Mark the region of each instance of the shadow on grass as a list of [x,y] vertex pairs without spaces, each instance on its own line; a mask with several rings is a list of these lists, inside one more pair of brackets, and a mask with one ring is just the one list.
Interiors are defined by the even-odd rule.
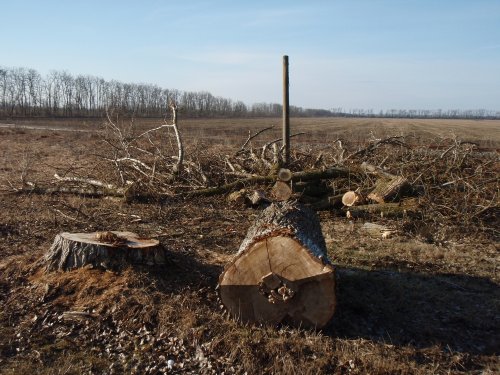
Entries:
[[338,268],[338,301],[336,313],[325,333],[333,336],[345,338],[363,338],[398,345],[412,345],[418,347],[425,347],[439,345],[453,351],[464,352],[472,354],[494,354],[500,352],[500,287],[486,279],[461,275],[428,275],[390,271],[370,271],[352,268]]
[[148,269],[143,267],[141,269],[146,271],[150,275],[154,277],[161,282],[161,288],[162,292],[177,292],[181,291],[187,287],[212,287],[217,284],[219,275],[222,271],[222,267],[217,265],[199,261],[194,253],[186,251],[169,251],[167,254],[167,265]]

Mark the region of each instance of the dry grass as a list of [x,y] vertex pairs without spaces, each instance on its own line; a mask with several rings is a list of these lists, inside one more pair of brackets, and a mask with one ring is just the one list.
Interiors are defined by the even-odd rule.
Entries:
[[[125,203],[116,200],[57,195],[0,195],[0,372],[9,374],[100,373],[157,373],[166,370],[166,359],[173,358],[176,363],[170,373],[273,373],[296,374],[336,373],[341,374],[424,374],[473,373],[493,374],[499,372],[500,302],[498,241],[473,231],[450,237],[447,241],[425,241],[425,235],[407,228],[407,222],[391,222],[403,231],[401,235],[385,240],[369,238],[360,231],[361,223],[348,221],[329,212],[321,212],[321,219],[330,254],[338,269],[338,307],[332,322],[320,332],[284,327],[243,326],[229,319],[220,308],[215,287],[219,273],[238,247],[256,213],[253,209],[229,206],[222,197],[178,199],[162,204]],[[156,236],[170,252],[170,262],[165,268],[149,269],[137,268],[114,272],[84,269],[67,273],[44,274],[37,263],[59,231],[91,231],[104,229],[130,230],[146,236]],[[100,142],[94,133],[0,129],[0,184],[18,184],[23,172],[33,181],[50,181],[52,173],[66,170],[105,179],[111,175],[92,154]],[[365,139],[371,130],[379,136],[404,131],[421,143],[452,132],[459,138],[480,143],[482,147],[498,148],[500,140],[498,121],[414,121],[354,119],[307,119],[294,122],[295,129],[310,132],[299,146],[305,148],[333,141],[340,137],[353,144]],[[242,144],[249,129],[255,130],[279,120],[189,120],[184,126],[189,137],[202,137],[208,150],[232,150]],[[62,312],[75,310],[89,312],[94,318],[80,321],[62,319]],[[222,136],[226,145],[209,146]],[[432,222],[427,222],[432,233],[439,232]]]

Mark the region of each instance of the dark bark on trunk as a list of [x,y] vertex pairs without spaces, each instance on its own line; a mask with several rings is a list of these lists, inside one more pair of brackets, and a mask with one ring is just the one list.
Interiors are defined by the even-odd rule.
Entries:
[[[46,267],[47,271],[61,270],[66,271],[90,265],[97,268],[112,269],[116,269],[133,264],[160,265],[165,263],[165,249],[161,246],[157,240],[143,239],[130,232],[108,232],[86,233],[69,233],[65,232],[57,235],[51,247],[45,256]],[[110,234],[110,241],[99,237],[98,233]]]

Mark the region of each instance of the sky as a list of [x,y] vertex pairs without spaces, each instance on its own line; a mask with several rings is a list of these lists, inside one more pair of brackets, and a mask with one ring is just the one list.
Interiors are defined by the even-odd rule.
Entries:
[[282,55],[288,55],[290,62],[290,104],[307,108],[380,109],[479,109],[500,110],[500,0],[254,0],[250,1],[224,0],[120,0],[53,1],[49,0],[0,0],[0,66],[33,68],[44,74],[54,70],[65,70],[75,75],[82,74],[127,82],[156,84],[162,87],[190,91],[208,91],[215,95],[251,103],[282,101]]

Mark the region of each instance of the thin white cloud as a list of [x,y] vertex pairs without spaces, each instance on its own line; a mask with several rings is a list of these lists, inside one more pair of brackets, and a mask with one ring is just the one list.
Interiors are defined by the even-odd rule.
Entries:
[[256,63],[271,58],[271,55],[266,53],[245,51],[235,51],[227,50],[217,51],[213,50],[211,51],[203,51],[195,53],[191,52],[178,54],[174,54],[176,58],[193,62],[205,64],[235,65],[239,66]]

